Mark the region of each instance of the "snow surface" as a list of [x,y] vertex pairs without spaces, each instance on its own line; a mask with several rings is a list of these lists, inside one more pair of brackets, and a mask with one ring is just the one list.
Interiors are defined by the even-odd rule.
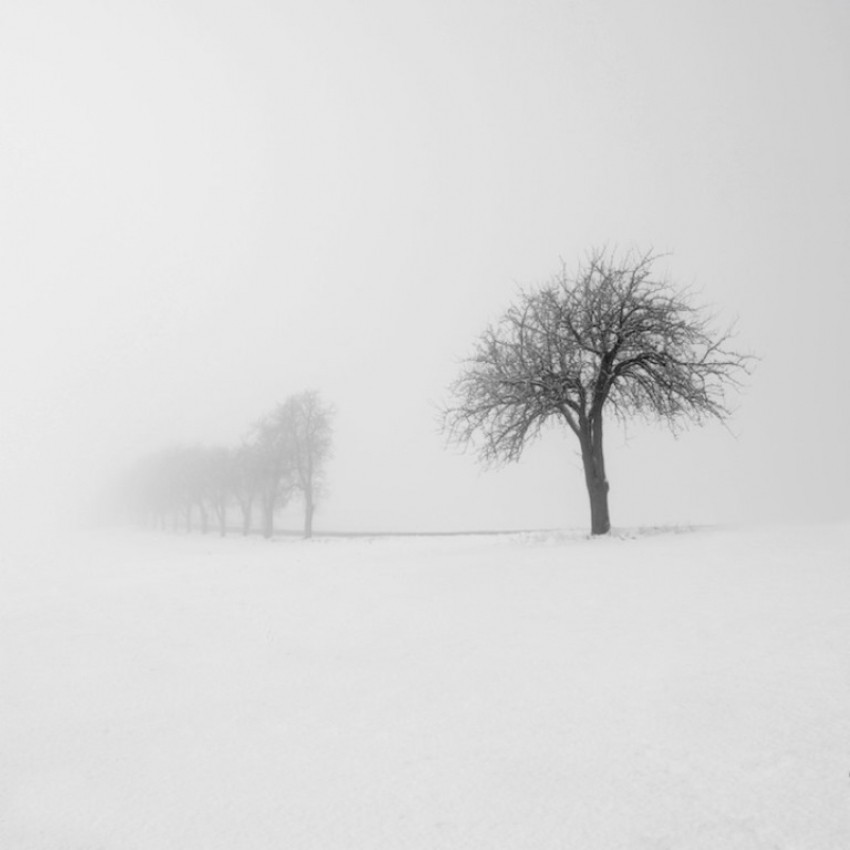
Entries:
[[272,542],[136,532],[108,532],[5,551],[0,566],[0,847],[12,850],[234,850],[238,848],[458,848],[689,848],[850,848],[850,525],[623,535],[598,541],[567,534]]

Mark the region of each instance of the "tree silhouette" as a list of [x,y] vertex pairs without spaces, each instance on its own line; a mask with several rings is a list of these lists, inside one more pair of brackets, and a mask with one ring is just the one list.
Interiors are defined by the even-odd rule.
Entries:
[[563,269],[547,286],[524,292],[495,325],[485,331],[451,390],[451,400],[443,411],[443,427],[455,443],[476,448],[484,462],[517,461],[526,445],[551,418],[566,424],[579,442],[590,506],[592,535],[610,531],[607,479],[603,447],[603,421],[606,410],[624,420],[636,415],[663,420],[675,429],[684,421],[726,420],[730,412],[726,399],[726,388],[738,385],[753,357],[730,350],[731,332],[715,332],[712,317],[653,273],[657,255],[629,253],[621,258],[605,249],[595,250],[573,278]]

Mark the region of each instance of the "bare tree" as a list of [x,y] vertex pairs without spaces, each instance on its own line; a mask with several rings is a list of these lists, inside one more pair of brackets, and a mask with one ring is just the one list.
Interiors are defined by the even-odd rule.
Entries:
[[207,504],[209,489],[209,466],[207,452],[201,445],[195,445],[185,449],[182,458],[182,465],[187,498],[187,530],[191,530],[191,514],[193,506],[197,506],[200,518],[200,527],[201,533],[206,534],[209,529],[209,514],[207,508]]
[[273,537],[275,515],[298,489],[303,496],[305,513],[304,535],[310,538],[317,499],[321,492],[324,466],[330,452],[332,411],[315,391],[306,391],[288,398],[255,424],[239,448],[174,445],[139,460],[115,482],[114,498],[124,510],[144,523],[164,528],[167,514],[171,514],[175,532],[179,527],[181,513],[187,530],[192,531],[194,510],[198,508],[201,532],[208,532],[210,509],[217,521],[220,535],[226,535],[229,504],[235,499],[241,509],[243,535],[250,533],[255,502],[259,500],[262,511],[262,532],[267,539]]
[[175,491],[169,453],[164,450],[140,458],[117,478],[109,492],[114,508],[144,525],[164,530],[167,525],[167,517],[179,509],[179,497]]
[[262,530],[264,538],[271,539],[274,534],[274,517],[276,512],[288,502],[294,488],[294,464],[291,440],[280,420],[279,411],[276,412],[263,418],[255,427],[254,448],[257,454],[259,481],[259,490],[263,523]]
[[304,538],[311,538],[313,531],[313,519],[318,498],[321,492],[324,467],[330,454],[332,431],[331,423],[333,414],[332,408],[323,403],[317,391],[309,390],[290,397],[278,408],[275,417],[284,439],[290,447],[292,460],[295,486],[300,490],[304,505]]
[[198,448],[179,445],[172,445],[142,459],[138,468],[143,474],[136,474],[131,486],[136,490],[136,498],[145,502],[153,513],[159,517],[159,524],[164,527],[166,514],[171,513],[173,530],[178,530],[182,513],[187,532],[192,529],[193,506],[203,499],[203,479]]
[[715,331],[712,318],[652,272],[657,255],[628,253],[621,258],[606,250],[595,250],[573,278],[563,269],[549,284],[537,290],[524,292],[499,321],[484,332],[451,391],[451,400],[443,412],[443,425],[451,440],[464,446],[475,446],[484,462],[514,461],[550,418],[564,423],[578,438],[590,504],[592,535],[610,531],[607,479],[603,448],[603,413],[608,410],[622,421],[636,415],[663,420],[674,429],[684,421],[726,420],[730,412],[724,391],[730,386],[738,386],[753,357],[730,350],[731,333]]
[[244,442],[233,454],[232,481],[233,492],[242,514],[242,533],[244,537],[251,533],[254,502],[261,496],[263,489],[262,457],[257,445],[250,442]]
[[205,496],[217,520],[220,536],[226,536],[227,530],[227,508],[233,494],[234,465],[233,452],[228,448],[221,445],[207,449],[204,453],[205,467]]

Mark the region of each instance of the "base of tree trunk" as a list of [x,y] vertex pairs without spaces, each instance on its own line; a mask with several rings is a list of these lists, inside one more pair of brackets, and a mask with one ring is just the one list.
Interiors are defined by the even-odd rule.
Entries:
[[607,482],[595,483],[588,486],[591,512],[591,535],[595,536],[609,534],[611,527],[608,503],[608,486]]

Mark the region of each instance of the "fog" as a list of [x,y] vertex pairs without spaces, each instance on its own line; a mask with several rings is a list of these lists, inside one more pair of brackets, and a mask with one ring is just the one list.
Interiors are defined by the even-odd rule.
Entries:
[[660,426],[610,427],[606,434],[613,523],[621,525],[838,519],[850,516],[850,404],[847,397],[845,325],[850,296],[846,256],[850,217],[850,10],[840,1],[696,4],[657,0],[648,3],[392,2],[48,2],[7,0],[0,10],[0,288],[0,485],[6,522],[53,520],[142,453],[176,442],[236,444],[255,420],[292,392],[316,387],[337,410],[327,495],[316,516],[317,529],[386,531],[584,527],[589,513],[575,438],[553,428],[514,466],[490,471],[444,444],[435,413],[478,334],[509,305],[518,288],[545,281],[564,261],[573,268],[593,245],[635,246],[664,253],[663,271],[738,327],[737,345],[761,358],[729,424],[689,430],[676,439]]

